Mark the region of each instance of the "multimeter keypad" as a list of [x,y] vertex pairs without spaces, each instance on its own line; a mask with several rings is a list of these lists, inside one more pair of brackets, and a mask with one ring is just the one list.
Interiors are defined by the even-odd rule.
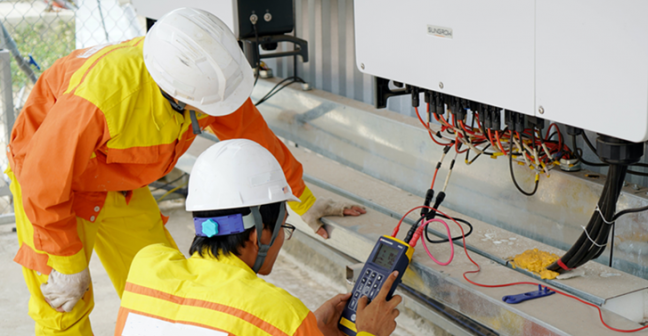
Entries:
[[355,312],[357,308],[357,302],[359,298],[363,296],[367,296],[371,302],[373,300],[379,291],[381,282],[384,276],[370,269],[367,269],[363,274],[361,279],[356,285],[352,300],[349,305],[349,308]]

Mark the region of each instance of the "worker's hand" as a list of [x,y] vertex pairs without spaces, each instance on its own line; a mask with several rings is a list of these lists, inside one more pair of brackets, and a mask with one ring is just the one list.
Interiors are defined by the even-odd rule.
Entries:
[[89,288],[91,280],[88,267],[81,272],[69,275],[60,273],[55,270],[51,271],[47,282],[41,285],[41,291],[50,306],[60,312],[70,312],[76,304],[83,296]]
[[337,202],[327,198],[316,199],[315,202],[307,212],[302,215],[302,219],[319,235],[326,239],[329,237],[320,219],[321,217],[330,216],[358,216],[366,213],[366,210],[360,206],[348,203],[341,202]]
[[351,295],[350,293],[346,294],[339,294],[326,302],[313,313],[316,317],[319,330],[326,336],[345,336],[338,327],[338,323],[345,306]]
[[395,319],[400,313],[396,307],[402,300],[401,296],[395,295],[387,302],[386,297],[391,287],[398,275],[398,271],[395,271],[389,275],[378,294],[372,302],[367,305],[368,299],[365,295],[358,300],[358,306],[356,316],[356,326],[357,330],[367,332],[376,336],[390,335],[396,329],[396,323]]

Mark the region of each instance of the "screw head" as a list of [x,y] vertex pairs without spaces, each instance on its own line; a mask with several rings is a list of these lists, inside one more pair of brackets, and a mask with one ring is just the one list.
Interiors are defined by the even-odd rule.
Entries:
[[264,19],[267,23],[268,22],[272,20],[272,15],[269,13],[265,13],[264,15]]
[[543,107],[541,106],[539,106],[538,111],[540,114],[544,114],[545,111]]
[[361,63],[360,68],[361,66],[361,70],[362,68],[364,71],[365,67],[364,63]]
[[443,82],[439,82],[439,88],[442,89],[444,88],[444,86]]
[[258,20],[258,16],[256,14],[252,14],[250,17],[250,20],[252,24],[256,24]]

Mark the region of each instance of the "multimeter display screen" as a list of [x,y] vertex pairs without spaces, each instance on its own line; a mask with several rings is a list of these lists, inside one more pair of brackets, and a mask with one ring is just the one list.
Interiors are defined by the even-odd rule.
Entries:
[[399,251],[395,248],[390,247],[382,243],[379,248],[373,261],[372,262],[378,265],[387,269],[391,269],[395,262]]

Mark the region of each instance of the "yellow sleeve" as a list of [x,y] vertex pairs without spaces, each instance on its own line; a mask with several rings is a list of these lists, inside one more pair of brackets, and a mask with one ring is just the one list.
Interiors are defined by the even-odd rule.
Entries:
[[316,198],[307,186],[304,186],[304,190],[299,198],[301,202],[287,202],[291,209],[301,216],[309,210],[315,202]]

